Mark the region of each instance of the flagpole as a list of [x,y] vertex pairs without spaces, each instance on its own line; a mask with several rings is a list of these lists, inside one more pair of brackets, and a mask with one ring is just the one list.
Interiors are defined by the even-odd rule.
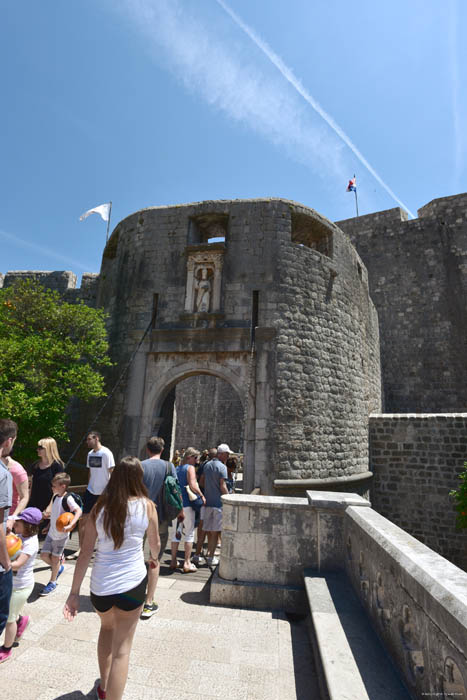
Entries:
[[355,188],[354,192],[355,196],[356,210],[356,214],[357,218],[359,216],[358,205],[358,200],[356,182],[356,176],[354,173]]
[[[108,240],[110,224],[111,214],[112,205],[112,201],[110,201],[109,214],[108,220],[107,222],[106,241],[106,245],[108,241]],[[357,211],[357,217],[358,215],[358,209]]]

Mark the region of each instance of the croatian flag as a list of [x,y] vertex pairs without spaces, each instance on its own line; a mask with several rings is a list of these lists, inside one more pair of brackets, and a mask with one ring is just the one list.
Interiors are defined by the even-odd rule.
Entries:
[[346,191],[349,192],[356,192],[356,177],[354,176],[353,178],[349,180],[348,185]]

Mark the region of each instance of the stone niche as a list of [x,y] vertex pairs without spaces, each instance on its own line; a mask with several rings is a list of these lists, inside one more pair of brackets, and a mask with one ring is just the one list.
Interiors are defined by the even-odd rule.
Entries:
[[218,313],[221,308],[221,294],[222,272],[224,257],[224,245],[221,243],[216,245],[206,245],[190,246],[187,250],[187,274],[185,304],[185,312],[191,314],[207,314]]

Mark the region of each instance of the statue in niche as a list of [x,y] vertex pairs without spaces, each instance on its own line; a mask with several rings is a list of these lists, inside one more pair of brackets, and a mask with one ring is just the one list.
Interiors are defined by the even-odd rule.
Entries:
[[195,304],[195,312],[209,312],[210,308],[212,285],[210,277],[212,276],[212,270],[204,265],[197,271],[196,276],[195,291],[196,289]]

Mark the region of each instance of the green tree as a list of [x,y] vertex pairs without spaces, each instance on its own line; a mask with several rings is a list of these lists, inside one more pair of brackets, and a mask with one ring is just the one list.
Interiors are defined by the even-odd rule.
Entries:
[[459,529],[467,528],[467,462],[464,462],[464,471],[459,474],[460,485],[457,490],[453,490],[449,493],[455,500],[455,508],[457,512],[457,517],[456,522],[458,530]]
[[104,312],[79,304],[65,303],[57,292],[46,289],[32,279],[17,281],[13,286],[0,289],[0,416],[14,419],[20,427],[15,453],[21,461],[29,462],[36,457],[35,445],[40,438],[51,436],[58,441],[67,440],[66,423],[67,409],[73,397],[88,401],[105,395],[103,377],[99,369],[110,364]]

